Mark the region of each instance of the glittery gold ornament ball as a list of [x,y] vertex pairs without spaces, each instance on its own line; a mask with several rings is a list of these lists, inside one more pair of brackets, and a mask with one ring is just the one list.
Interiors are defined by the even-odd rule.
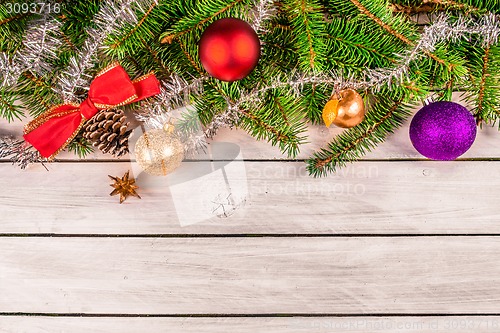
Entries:
[[179,167],[184,157],[184,149],[182,144],[175,134],[168,130],[164,129],[156,129],[145,132],[138,140],[135,147],[135,153],[136,159],[140,167],[148,174],[158,176],[165,176]]

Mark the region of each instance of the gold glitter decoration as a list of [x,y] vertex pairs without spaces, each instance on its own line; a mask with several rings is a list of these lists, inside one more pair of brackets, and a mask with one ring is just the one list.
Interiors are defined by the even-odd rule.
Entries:
[[139,97],[135,94],[131,96],[127,98],[127,99],[120,103],[115,105],[108,104],[104,104],[94,103],[94,106],[99,109],[110,109],[120,107],[130,103]]
[[109,178],[115,182],[109,186],[115,189],[109,194],[112,196],[120,194],[120,205],[126,200],[128,196],[134,196],[140,199],[141,197],[137,194],[136,190],[139,187],[135,183],[135,178],[129,178],[129,172],[128,170],[122,178],[121,178],[108,175]]
[[150,76],[154,75],[154,72],[151,72],[147,74],[137,78],[132,81],[133,83],[137,83],[144,80],[149,78]]
[[165,176],[179,167],[184,157],[184,149],[182,144],[174,133],[168,133],[171,131],[166,131],[163,129],[156,129],[145,132],[138,140],[135,147],[135,153],[136,159],[140,167],[148,174],[158,176]]
[[119,62],[115,61],[116,62],[113,62],[104,68],[99,71],[96,76],[96,78],[101,76],[118,66],[120,65]]

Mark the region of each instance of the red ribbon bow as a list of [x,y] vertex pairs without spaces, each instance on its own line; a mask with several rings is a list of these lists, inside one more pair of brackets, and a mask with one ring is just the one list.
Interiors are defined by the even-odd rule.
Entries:
[[152,73],[131,81],[127,73],[118,63],[114,63],[100,72],[91,84],[87,99],[79,105],[73,104],[66,104],[55,106],[25,126],[24,139],[40,152],[43,157],[53,158],[69,144],[79,132],[85,122],[90,119],[101,110],[114,108],[131,103],[159,94],[160,90],[159,82]]

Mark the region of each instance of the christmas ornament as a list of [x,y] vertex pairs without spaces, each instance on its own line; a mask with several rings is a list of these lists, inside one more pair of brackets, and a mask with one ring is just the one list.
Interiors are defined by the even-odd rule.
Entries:
[[71,142],[83,126],[85,122],[97,114],[99,110],[113,108],[138,101],[151,96],[157,95],[160,91],[159,82],[153,74],[149,74],[133,81],[129,77],[123,68],[116,62],[101,71],[91,83],[87,99],[79,105],[71,103],[55,106],[25,126],[24,139],[40,152],[43,157],[53,158]]
[[333,95],[330,100],[325,106],[323,112],[323,120],[328,128],[332,123],[339,127],[346,128],[354,127],[363,121],[365,114],[364,102],[359,93],[352,89],[345,89]]
[[453,160],[465,153],[471,146],[475,139],[477,130],[475,121],[473,115],[464,107],[459,104],[452,102],[440,101],[425,106],[417,112],[411,122],[409,135],[412,143],[416,150],[426,157],[436,160]]
[[113,109],[111,110],[102,110],[100,112],[84,125],[82,132],[83,132],[82,136],[91,142],[93,146],[97,148],[104,153],[108,153],[116,157],[121,157],[129,152],[128,140],[132,131],[128,129],[129,124],[126,120],[126,117],[123,110],[119,109]]
[[219,19],[213,23],[206,29],[201,37],[199,45],[199,54],[202,65],[209,74],[218,79],[224,81],[234,81],[242,79],[251,73],[256,66],[260,56],[260,41],[257,34],[248,23],[239,19],[231,18]]
[[181,163],[184,157],[184,149],[182,144],[173,131],[171,125],[167,125],[165,129],[156,129],[145,132],[138,140],[135,147],[135,153],[136,159],[139,165],[146,173],[157,176],[165,176],[175,170]]
[[136,190],[139,187],[135,183],[135,178],[129,178],[129,172],[128,170],[122,178],[121,178],[108,175],[109,178],[115,182],[109,186],[115,189],[110,193],[110,197],[115,195],[120,194],[120,205],[126,200],[128,196],[134,196],[140,199],[142,198],[137,194]]

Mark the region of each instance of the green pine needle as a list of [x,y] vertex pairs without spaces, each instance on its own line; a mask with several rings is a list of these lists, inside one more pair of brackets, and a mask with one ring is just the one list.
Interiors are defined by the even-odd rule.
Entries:
[[94,150],[91,143],[87,140],[80,136],[78,136],[68,145],[67,149],[68,151],[73,153],[80,158],[84,158],[88,156],[90,154],[94,152]]

